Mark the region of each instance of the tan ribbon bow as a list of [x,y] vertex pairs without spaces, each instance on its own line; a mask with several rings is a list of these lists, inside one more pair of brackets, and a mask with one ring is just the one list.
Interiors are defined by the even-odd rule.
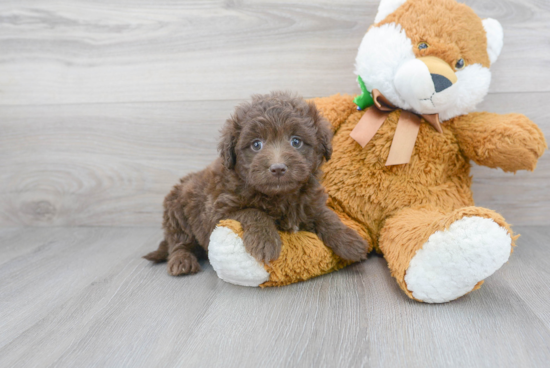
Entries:
[[[419,130],[421,123],[421,117],[433,126],[439,133],[443,133],[438,114],[430,114],[418,115],[409,111],[402,110],[396,129],[386,164],[386,166],[397,165],[409,163]],[[373,137],[391,112],[399,108],[390,103],[376,88],[372,92],[374,101],[374,105],[368,108],[360,120],[349,135],[364,148]]]

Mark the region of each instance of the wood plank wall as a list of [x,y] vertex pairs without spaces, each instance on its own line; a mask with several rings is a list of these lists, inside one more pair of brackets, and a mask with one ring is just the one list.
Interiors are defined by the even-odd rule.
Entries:
[[[355,54],[362,37],[374,18],[378,0],[311,1],[107,0],[87,0],[43,1],[0,1],[0,226],[127,226],[160,224],[163,197],[180,176],[203,167],[215,157],[219,128],[237,103],[253,94],[278,89],[294,90],[307,98],[338,93],[358,93],[353,71]],[[505,28],[505,45],[500,58],[492,69],[493,79],[490,94],[479,109],[502,113],[515,111],[524,113],[538,123],[550,139],[550,113],[547,106],[550,99],[550,2],[546,0],[466,0],[480,16],[499,19]],[[476,204],[500,211],[513,224],[550,224],[550,156],[547,152],[534,173],[504,174],[501,170],[473,167]]]

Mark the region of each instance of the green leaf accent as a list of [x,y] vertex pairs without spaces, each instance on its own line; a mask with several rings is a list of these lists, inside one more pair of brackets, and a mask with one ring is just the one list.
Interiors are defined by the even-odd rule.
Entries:
[[371,94],[367,89],[365,84],[360,75],[359,77],[358,75],[357,79],[360,89],[361,87],[362,94],[358,96],[354,99],[354,103],[357,105],[360,110],[363,110],[373,105],[374,101]]

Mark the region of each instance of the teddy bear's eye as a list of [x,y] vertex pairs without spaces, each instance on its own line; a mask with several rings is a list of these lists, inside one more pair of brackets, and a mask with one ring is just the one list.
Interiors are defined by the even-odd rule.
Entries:
[[418,45],[418,49],[421,50],[427,49],[429,47],[428,43],[424,42],[420,42]]
[[460,58],[462,59],[459,59],[455,65],[456,69],[460,70],[460,69],[464,68],[465,64],[464,59]]
[[260,140],[254,140],[251,145],[251,149],[256,152],[259,152],[263,147],[263,142]]

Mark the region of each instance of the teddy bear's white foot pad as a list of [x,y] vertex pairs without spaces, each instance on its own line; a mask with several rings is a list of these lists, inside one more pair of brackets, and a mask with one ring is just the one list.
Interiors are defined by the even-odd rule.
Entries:
[[416,299],[429,303],[442,303],[456,299],[472,291],[476,284],[493,274],[497,270],[510,258],[512,240],[506,229],[500,226],[491,219],[476,216],[463,218],[454,222],[447,230],[435,232],[411,260],[405,276],[407,287]]
[[228,228],[223,226],[217,226],[211,234],[208,250],[209,261],[220,279],[233,284],[244,286],[251,286],[256,287],[269,280],[269,275],[261,263],[260,263],[247,252],[244,246],[243,241],[235,232]]

